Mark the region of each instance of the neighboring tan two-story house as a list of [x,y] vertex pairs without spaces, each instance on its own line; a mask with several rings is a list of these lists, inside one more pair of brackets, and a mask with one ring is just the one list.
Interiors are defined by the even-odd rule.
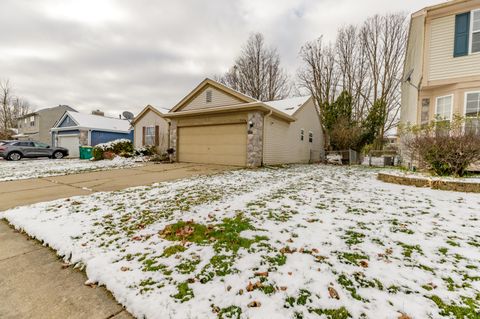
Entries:
[[51,134],[50,130],[55,124],[67,111],[78,112],[68,105],[60,105],[55,107],[42,109],[36,111],[19,118],[17,122],[18,133],[12,137],[22,140],[32,140],[42,142],[48,144],[52,144]]
[[480,132],[480,122],[476,119],[480,114],[480,0],[456,0],[425,8],[413,14],[411,18],[408,45],[404,70],[404,81],[402,85],[402,98],[401,123],[420,124],[425,124],[435,120],[443,120],[450,121],[455,114],[470,118],[468,128]]
[[289,163],[306,163],[319,160],[323,154],[323,139],[319,114],[312,97],[297,97],[279,101],[263,102],[257,100],[210,79],[205,79],[163,117],[170,120],[170,147],[176,150],[173,157],[180,162],[208,163],[238,166],[257,167],[263,165],[269,165]]

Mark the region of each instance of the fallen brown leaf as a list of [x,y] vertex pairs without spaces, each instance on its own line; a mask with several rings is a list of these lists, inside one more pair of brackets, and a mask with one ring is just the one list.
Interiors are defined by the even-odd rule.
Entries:
[[328,287],[328,290],[330,298],[336,299],[339,300],[340,298],[337,291],[332,287]]
[[262,304],[258,301],[253,301],[249,303],[248,306],[249,307],[260,307],[261,305]]

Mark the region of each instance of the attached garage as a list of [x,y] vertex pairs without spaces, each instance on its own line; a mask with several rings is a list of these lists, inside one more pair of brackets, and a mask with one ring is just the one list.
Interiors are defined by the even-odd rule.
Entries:
[[178,158],[179,162],[211,163],[238,166],[245,166],[247,155],[247,127],[245,123],[240,124],[231,124],[179,127],[177,132]]
[[246,167],[257,167],[264,164],[268,165],[290,163],[306,163],[320,160],[323,138],[321,134],[320,118],[313,99],[309,96],[297,97],[276,101],[262,102],[232,89],[211,79],[206,79],[188,94],[163,117],[170,121],[169,147],[172,151],[171,159],[182,162],[228,165]]
[[59,147],[63,147],[69,150],[69,157],[79,157],[79,148],[80,144],[79,135],[59,135],[57,144]]

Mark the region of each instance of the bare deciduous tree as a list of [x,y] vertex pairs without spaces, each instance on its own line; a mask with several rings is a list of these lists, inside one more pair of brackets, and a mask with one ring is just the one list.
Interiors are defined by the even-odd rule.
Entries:
[[383,136],[384,132],[397,125],[400,106],[400,95],[401,77],[407,42],[408,31],[406,15],[402,13],[388,14],[383,16],[377,15],[367,20],[362,27],[360,33],[367,57],[369,76],[371,78],[373,87],[371,94],[367,97],[372,105],[377,100],[381,100],[385,102],[385,123],[382,130],[379,134]]
[[18,96],[14,96],[12,87],[9,80],[0,81],[0,132],[5,134],[8,129],[17,127],[17,119],[29,113],[30,109],[29,103],[25,100]]
[[319,110],[319,114],[322,119],[321,123],[323,134],[328,145],[329,141],[329,134],[324,124],[323,117],[325,113],[325,106],[332,103],[335,99],[339,78],[339,74],[335,60],[335,51],[332,45],[324,46],[322,36],[316,40],[305,44],[300,51],[300,55],[305,65],[298,72],[299,85],[310,93],[313,97]]
[[250,36],[239,57],[236,59],[235,64],[227,73],[222,76],[217,78],[220,82],[238,91],[248,95],[261,101],[268,101],[282,99],[289,95],[291,87],[288,75],[281,66],[279,55],[275,49],[266,48],[263,35],[259,33]]
[[366,119],[370,110],[376,101],[381,101],[384,108],[381,116],[385,120],[377,135],[382,138],[384,133],[397,124],[400,105],[400,94],[401,76],[407,41],[407,26],[406,15],[402,13],[383,15],[376,15],[366,20],[360,27],[351,25],[340,29],[334,44],[324,44],[321,37],[315,41],[306,43],[300,50],[300,54],[303,64],[298,73],[298,83],[301,88],[306,89],[313,95],[322,115],[322,109],[326,103],[331,104],[341,92],[348,92],[352,97],[353,106],[352,115],[355,122],[360,122]]

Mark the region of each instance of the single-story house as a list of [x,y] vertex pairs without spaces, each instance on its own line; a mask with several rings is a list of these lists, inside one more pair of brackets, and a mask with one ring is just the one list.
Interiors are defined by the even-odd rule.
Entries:
[[174,159],[181,162],[207,163],[249,167],[290,163],[305,163],[317,161],[323,156],[323,139],[318,110],[312,97],[308,96],[291,98],[279,101],[262,102],[232,89],[218,82],[207,78],[177,104],[163,117],[170,120],[170,147],[175,150]]
[[101,115],[85,114],[67,111],[57,122],[51,130],[52,134],[52,145],[69,149],[70,157],[79,157],[79,146],[94,146],[101,143],[104,143],[118,139],[129,139],[133,141],[133,131],[128,120],[106,117]]
[[131,124],[134,128],[134,145],[136,149],[144,146],[156,146],[158,154],[165,153],[169,147],[169,122],[164,117],[162,113],[151,105],[147,105],[134,119]]

